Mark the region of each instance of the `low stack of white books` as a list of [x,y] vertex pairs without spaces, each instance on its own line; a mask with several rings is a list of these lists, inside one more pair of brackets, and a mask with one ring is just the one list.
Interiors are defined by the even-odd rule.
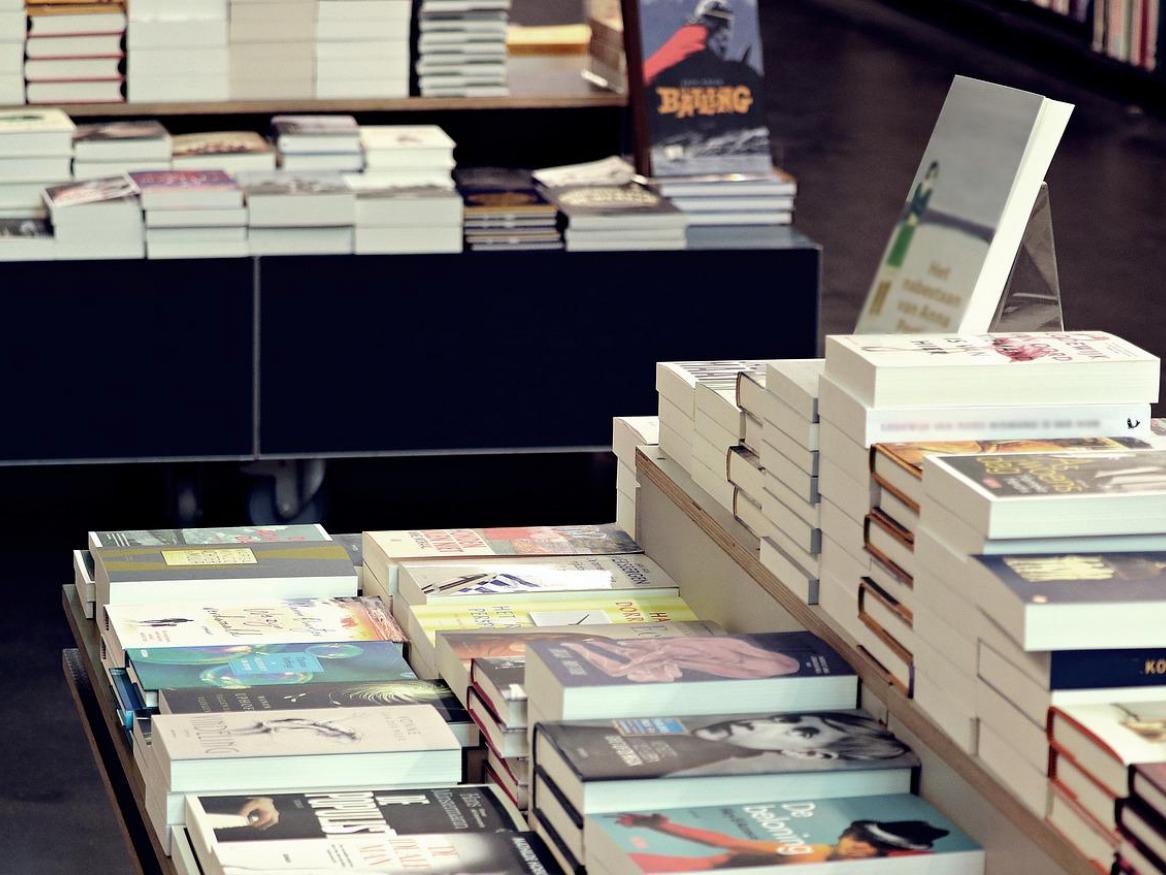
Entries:
[[364,174],[382,182],[400,185],[442,186],[450,188],[454,186],[452,174],[456,164],[454,157],[455,142],[440,127],[433,125],[379,125],[375,126],[359,126],[359,138],[364,157]]
[[659,418],[655,416],[613,417],[612,449],[617,461],[616,494],[616,523],[634,538],[636,526],[636,507],[639,485],[637,479],[635,457],[637,447],[644,446],[650,451],[659,444]]
[[343,178],[355,194],[355,254],[450,253],[461,252],[463,245],[463,206],[461,197],[451,188],[432,185],[397,185],[383,177],[364,174],[349,174]]
[[409,96],[411,0],[320,0],[316,25],[316,96],[322,98],[403,98]]
[[277,115],[271,120],[281,169],[292,172],[311,172],[332,171],[344,173],[360,172],[364,165],[360,131],[353,116],[344,115]]
[[636,182],[622,184],[572,185],[549,189],[548,196],[566,219],[565,242],[567,251],[666,250],[686,248],[687,216],[665,198]]
[[145,252],[142,213],[135,186],[128,176],[120,175],[81,182],[67,183],[45,189],[44,197],[55,233],[57,257],[63,259],[123,259],[144,258]]
[[760,561],[809,605],[818,601],[822,544],[820,506],[817,488],[819,465],[818,436],[818,378],[822,369],[821,359],[793,359],[767,362],[764,375],[742,374],[738,388],[739,404],[747,413],[746,430],[760,432],[759,440],[752,440],[762,468],[763,489],[760,495]]
[[71,119],[60,110],[47,108],[0,111],[0,217],[7,219],[45,218],[47,209],[42,197],[43,188],[70,180],[75,126]]
[[792,176],[776,168],[767,174],[729,174],[714,176],[662,177],[653,181],[654,187],[689,217],[688,236],[689,248],[759,248],[773,246],[792,222],[796,184]]
[[229,97],[228,0],[200,0],[196,3],[179,0],[133,0],[128,9],[126,78],[128,99],[133,102],[226,101]]
[[250,251],[254,255],[346,254],[354,252],[353,230],[356,208],[355,194],[339,173],[293,173],[277,171],[272,173],[252,172],[238,174],[237,178],[245,194],[248,213]]
[[25,44],[27,35],[27,23],[24,0],[0,0],[0,105],[15,105],[25,103],[24,83]]
[[493,97],[507,95],[506,42],[510,0],[422,0],[420,7],[420,31],[418,59],[416,66],[421,96]]
[[318,0],[230,0],[229,17],[229,97],[234,100],[265,99],[302,99],[315,97],[316,73],[315,47]]
[[118,121],[78,126],[74,134],[72,171],[74,179],[83,180],[104,177],[135,171],[149,171],[168,170],[171,166],[171,138],[166,129],[156,120]]
[[147,258],[172,258],[243,257],[249,254],[247,220],[242,191],[231,176],[222,171],[167,170],[131,173],[130,177],[138,188],[146,219]]

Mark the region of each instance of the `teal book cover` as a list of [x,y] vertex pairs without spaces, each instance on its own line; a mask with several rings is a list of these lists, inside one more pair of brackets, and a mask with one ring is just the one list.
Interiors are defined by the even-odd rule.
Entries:
[[[978,845],[924,800],[904,793],[899,795],[717,806],[589,816],[588,821],[604,833],[600,849],[589,838],[588,850],[621,855],[642,873],[749,869],[849,862],[874,858],[937,857],[926,868],[927,873],[966,872],[967,861],[984,858]],[[943,861],[944,856],[963,858],[949,868]]]
[[142,690],[214,687],[225,689],[244,689],[258,686],[336,682],[397,681],[417,678],[404,658],[400,643],[385,641],[354,641],[293,644],[245,644],[160,648],[135,648],[127,650],[127,659]]

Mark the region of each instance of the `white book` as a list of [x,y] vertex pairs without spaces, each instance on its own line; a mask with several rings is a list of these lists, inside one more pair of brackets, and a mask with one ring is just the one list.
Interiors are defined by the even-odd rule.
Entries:
[[273,173],[240,173],[237,178],[245,194],[249,213],[249,224],[254,228],[280,228],[338,226],[352,226],[355,220],[355,195],[338,173],[293,173],[277,171]]
[[1035,94],[957,75],[952,84],[867,297],[856,328],[861,334],[934,332],[967,333],[987,330],[995,313],[1041,185],[1073,107]]
[[818,381],[824,369],[824,359],[785,359],[767,362],[765,369],[767,391],[791,408],[803,419],[809,422],[816,422],[818,418]]
[[1166,699],[1149,701],[1063,705],[1054,708],[1049,719],[1050,736],[1056,744],[1112,796],[1124,798],[1130,794],[1130,766],[1134,764],[1151,764],[1166,761],[1166,746],[1158,736],[1141,730],[1144,726],[1153,726],[1166,712]]
[[634,468],[636,447],[643,445],[655,445],[659,443],[659,431],[660,425],[658,416],[625,416],[613,418],[613,452],[621,462]]
[[217,241],[178,240],[168,240],[146,239],[146,258],[153,259],[223,258],[245,258],[252,254],[248,241],[245,237],[241,240]]
[[737,404],[736,377],[724,383],[704,383],[697,386],[694,396],[695,409],[697,414],[703,413],[709,417],[722,429],[738,440],[743,436],[745,413]]
[[410,254],[433,253],[458,253],[463,251],[463,238],[460,226],[424,226],[412,228],[364,226],[358,225],[355,229],[355,240],[354,253],[359,254]]
[[812,475],[817,475],[821,454],[818,449],[808,449],[802,445],[795,439],[778,428],[764,428],[758,450],[763,467],[775,452],[793,462],[803,470]]
[[31,42],[34,38],[97,34],[120,34],[125,32],[127,20],[125,14],[117,7],[111,5],[109,11],[95,14],[33,14],[29,16],[28,34]]
[[26,99],[29,104],[64,103],[117,103],[124,102],[124,96],[122,92],[123,82],[120,78],[112,80],[77,81],[29,82],[26,87]]
[[67,157],[0,157],[0,183],[21,183],[34,180],[66,179],[70,177],[71,160]]
[[246,207],[212,209],[183,209],[145,210],[145,223],[147,230],[154,228],[182,228],[186,229],[204,227],[247,227],[248,212]]
[[738,373],[745,371],[759,373],[765,371],[765,362],[749,360],[731,360],[660,362],[656,365],[655,387],[659,393],[681,409],[690,418],[695,417],[695,389],[698,384],[704,382],[734,384]]
[[1045,771],[1033,767],[1012,745],[1013,739],[999,731],[996,727],[981,720],[978,732],[977,751],[979,757],[1006,787],[1034,814],[1041,818],[1047,816],[1051,793],[1049,780]]
[[307,154],[281,153],[279,162],[281,169],[287,172],[304,172],[333,171],[341,173],[348,173],[359,172],[364,166],[363,156],[359,153],[335,154]]
[[25,45],[28,58],[63,58],[83,56],[116,56],[122,53],[122,35],[118,33],[80,36],[44,37],[28,40]]
[[135,21],[126,34],[127,49],[130,59],[140,49],[181,48],[222,48],[228,44],[228,27],[226,19],[207,18],[203,19],[151,19]]
[[763,537],[760,542],[759,562],[806,604],[815,604],[819,602],[820,580],[820,573],[814,570],[809,570],[804,567],[793,557],[784,551],[770,538]]
[[1024,334],[940,335],[834,335],[826,337],[826,374],[868,407],[979,406],[1000,405],[1002,398],[1013,404],[1151,403],[1158,400],[1159,359],[1126,341],[1106,332],[1052,332]]
[[251,255],[264,256],[320,254],[351,254],[354,250],[354,232],[352,227],[258,227],[252,226],[249,231],[249,247]]
[[317,77],[315,91],[318,99],[364,98],[401,99],[408,97],[407,74],[395,75],[373,79],[367,77],[332,80]]
[[[205,102],[224,101],[230,96],[226,76],[216,74],[196,75],[189,74],[159,75],[131,75],[126,82],[128,100],[132,102]],[[212,169],[231,169],[227,167],[216,167]]]
[[172,792],[190,792],[244,790],[260,784],[272,789],[369,783],[382,785],[455,782],[460,779],[462,746],[436,709],[428,705],[401,705],[350,709],[320,709],[180,715],[155,715],[152,721],[152,747],[156,750],[159,766]]
[[144,85],[149,77],[169,78],[196,75],[201,78],[213,76],[225,80],[229,67],[228,50],[224,47],[152,48],[139,47],[133,49],[127,59],[127,71],[131,92],[135,84]]

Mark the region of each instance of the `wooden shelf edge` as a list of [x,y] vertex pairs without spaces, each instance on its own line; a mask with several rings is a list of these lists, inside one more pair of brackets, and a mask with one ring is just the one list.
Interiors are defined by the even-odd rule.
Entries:
[[[95,623],[85,618],[75,584],[62,586],[62,602],[67,621],[77,646],[81,668],[90,680],[90,686],[100,717],[92,716],[88,710],[80,710],[82,700],[74,696],[81,718],[86,722],[85,731],[91,738],[98,769],[106,772],[102,779],[110,782],[114,779],[107,772],[110,767],[119,768],[148,842],[153,859],[143,859],[143,852],[126,832],[128,849],[139,871],[175,875],[176,871],[170,858],[165,854],[152,828],[144,803],[144,786],[133,759],[130,747],[116,718],[116,705],[104,679],[104,670],[100,662],[100,642]],[[116,755],[116,764],[107,764],[100,754],[97,734],[102,729],[94,723],[100,723],[104,728],[103,740],[109,742]],[[125,823],[126,812],[115,814]]]
[[1035,844],[1067,872],[1073,875],[1097,875],[1093,866],[1042,819],[1036,816],[974,758],[967,754],[910,699],[888,683],[881,669],[817,607],[805,604],[775,576],[692,496],[698,490],[679,466],[667,459],[657,460],[636,449],[636,473],[657,488],[807,630],[819,636],[838,651],[854,668],[865,688],[883,703],[889,714],[900,722],[1006,817],[1026,833]]

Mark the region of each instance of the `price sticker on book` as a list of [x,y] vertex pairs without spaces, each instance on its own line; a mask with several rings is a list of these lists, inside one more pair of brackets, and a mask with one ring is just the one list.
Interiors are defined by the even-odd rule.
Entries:
[[259,564],[252,550],[248,548],[228,548],[209,550],[161,550],[165,565],[173,567],[207,566],[218,565],[252,565]]

